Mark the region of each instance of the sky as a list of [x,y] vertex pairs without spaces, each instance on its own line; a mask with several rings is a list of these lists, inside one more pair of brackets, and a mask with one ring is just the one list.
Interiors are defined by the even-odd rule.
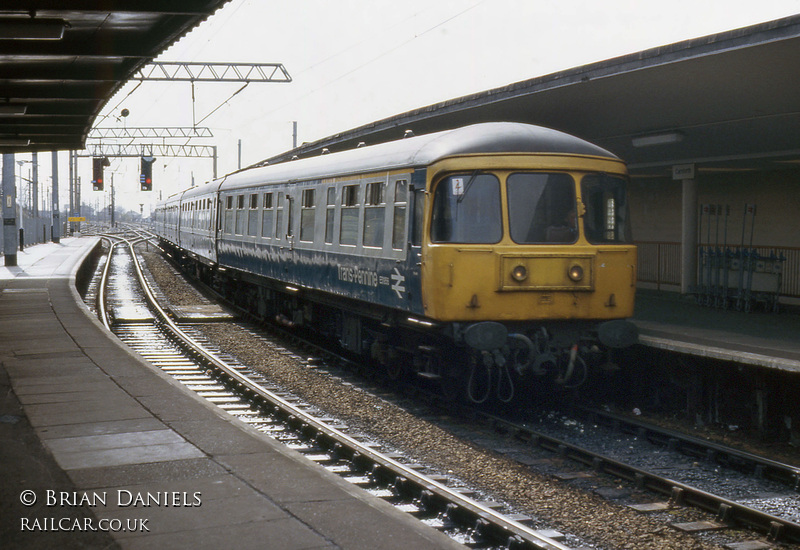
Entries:
[[[218,176],[237,169],[239,139],[242,144],[243,167],[292,148],[293,121],[297,121],[298,143],[312,141],[389,116],[448,99],[651,48],[800,13],[800,0],[675,0],[657,2],[637,0],[389,0],[295,0],[291,2],[260,0],[234,0],[167,50],[156,61],[255,63],[282,63],[292,77],[292,83],[253,83],[237,94],[239,83],[197,83],[194,89],[186,82],[127,83],[108,103],[95,125],[105,127],[201,126],[210,128],[215,137],[190,143],[218,145]],[[191,185],[212,179],[211,159],[158,158],[154,166],[154,193],[138,192],[139,159],[113,159],[107,171],[114,173],[118,204],[147,213],[156,201]],[[84,201],[102,205],[107,199],[91,191],[91,160],[80,160]],[[131,113],[125,118],[119,116],[123,107]]]

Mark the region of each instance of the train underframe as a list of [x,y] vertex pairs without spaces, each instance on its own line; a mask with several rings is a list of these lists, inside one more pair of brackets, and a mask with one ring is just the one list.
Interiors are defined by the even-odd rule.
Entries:
[[494,322],[462,323],[442,323],[414,317],[402,312],[311,290],[291,287],[284,283],[198,261],[173,248],[172,252],[185,271],[259,319],[281,325],[336,345],[348,354],[381,370],[391,382],[399,384],[414,380],[439,389],[447,399],[483,404],[522,402],[538,394],[556,389],[571,390],[584,384],[592,375],[615,371],[614,348],[628,347],[636,338],[634,326],[624,321],[593,322],[589,321],[551,321],[503,324]]

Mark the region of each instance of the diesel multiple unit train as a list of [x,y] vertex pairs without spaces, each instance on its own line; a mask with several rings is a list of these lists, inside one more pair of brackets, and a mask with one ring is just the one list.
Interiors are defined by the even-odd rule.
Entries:
[[154,229],[168,251],[197,277],[262,318],[308,330],[383,369],[392,380],[413,375],[436,382],[448,396],[480,403],[489,400],[510,401],[524,387],[551,385],[572,388],[585,381],[594,365],[607,364],[612,349],[630,346],[637,338],[634,326],[624,319],[632,315],[636,280],[636,249],[631,243],[626,194],[626,165],[612,154],[583,140],[549,129],[517,123],[483,123],[372,146],[244,170],[174,195],[156,206]]

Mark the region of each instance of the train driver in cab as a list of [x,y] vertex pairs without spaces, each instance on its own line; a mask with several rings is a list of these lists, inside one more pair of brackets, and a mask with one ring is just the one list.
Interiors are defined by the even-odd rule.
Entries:
[[576,240],[578,232],[576,210],[572,207],[564,216],[561,222],[548,226],[546,230],[545,239],[548,242],[571,243]]

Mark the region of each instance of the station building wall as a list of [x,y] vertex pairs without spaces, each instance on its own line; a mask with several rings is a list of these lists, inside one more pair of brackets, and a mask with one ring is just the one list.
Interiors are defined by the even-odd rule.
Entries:
[[[744,224],[744,246],[749,248],[752,228],[752,245],[763,255],[773,251],[786,257],[781,292],[783,296],[800,298],[800,171],[792,169],[757,172],[705,172],[701,167],[696,175],[698,209],[703,205],[722,205],[719,215],[705,212],[699,216],[699,246],[719,246],[738,247],[742,245]],[[676,290],[680,282],[680,259],[682,183],[668,178],[633,177],[630,196],[631,221],[634,239],[639,246],[639,280],[644,286],[653,285],[665,290]],[[755,216],[744,216],[746,205],[756,205]],[[726,222],[726,205],[729,209]]]

